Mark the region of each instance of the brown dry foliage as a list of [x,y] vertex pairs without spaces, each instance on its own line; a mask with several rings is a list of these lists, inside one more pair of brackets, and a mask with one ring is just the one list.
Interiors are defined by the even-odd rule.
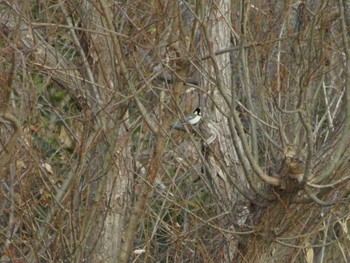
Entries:
[[[349,26],[350,8],[345,1],[303,1],[293,4],[289,1],[83,1],[4,1],[0,3],[0,86],[0,262],[152,262],[338,262],[350,262],[348,226],[350,105],[350,47]],[[173,130],[171,125],[198,107],[202,107],[203,117],[199,126]],[[221,47],[217,44],[221,30],[211,31],[219,23],[229,31],[227,46]],[[229,61],[225,67],[220,67],[222,61]],[[228,10],[221,4],[230,2]]]

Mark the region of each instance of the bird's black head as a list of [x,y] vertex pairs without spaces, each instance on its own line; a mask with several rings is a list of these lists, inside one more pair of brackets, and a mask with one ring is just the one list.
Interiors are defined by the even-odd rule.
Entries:
[[200,108],[196,108],[194,111],[194,113],[200,116],[201,116],[201,112]]

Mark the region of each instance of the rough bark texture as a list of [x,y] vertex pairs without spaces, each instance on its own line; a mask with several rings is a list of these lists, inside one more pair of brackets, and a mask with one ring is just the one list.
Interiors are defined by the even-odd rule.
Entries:
[[[260,262],[350,262],[349,220],[350,108],[350,78],[349,1],[301,1],[291,4],[287,1],[190,1],[84,1],[1,1],[0,6],[0,200],[0,261],[9,262]],[[185,119],[197,107],[201,108],[202,118],[198,124],[190,125]]]

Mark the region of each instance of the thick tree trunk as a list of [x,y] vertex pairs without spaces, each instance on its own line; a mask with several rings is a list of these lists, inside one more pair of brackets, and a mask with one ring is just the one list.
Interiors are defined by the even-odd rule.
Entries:
[[[349,1],[297,1],[293,6],[284,1],[154,1],[152,5],[145,1],[14,1],[0,2],[1,59],[0,130],[0,204],[0,256],[2,261],[55,262],[127,262],[134,255],[135,261],[252,262],[349,262],[349,182],[350,80]],[[198,125],[190,126],[184,121],[185,115],[200,106],[203,116]],[[182,129],[174,131],[170,128],[176,120]]]
[[[249,213],[247,206],[246,199],[234,188],[238,185],[232,182],[238,182],[241,191],[248,191],[248,185],[243,170],[241,160],[238,158],[237,151],[242,151],[242,145],[240,139],[232,140],[232,131],[230,128],[230,113],[236,104],[234,100],[236,96],[235,85],[233,82],[233,69],[230,52],[217,56],[213,55],[216,51],[225,49],[230,45],[233,32],[229,26],[231,18],[231,1],[223,0],[215,2],[216,8],[211,10],[206,9],[206,17],[210,17],[210,20],[203,24],[203,39],[206,44],[205,54],[211,57],[207,63],[209,76],[213,76],[214,82],[211,84],[205,81],[204,87],[208,87],[208,93],[211,95],[204,98],[208,109],[213,108],[213,117],[203,130],[210,134],[215,134],[215,140],[211,142],[206,153],[206,164],[208,168],[206,172],[209,179],[210,190],[215,197],[222,212],[226,212],[230,211],[226,217],[222,221],[222,227],[232,229],[244,225]],[[228,235],[227,238],[229,246],[222,247],[220,262],[229,262],[238,256],[237,241],[233,235]],[[212,107],[213,103],[216,107]],[[205,140],[204,144],[208,144]],[[246,160],[244,156],[242,158]]]

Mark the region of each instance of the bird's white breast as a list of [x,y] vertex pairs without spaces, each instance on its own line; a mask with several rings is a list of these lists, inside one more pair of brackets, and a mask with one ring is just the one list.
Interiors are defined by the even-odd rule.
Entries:
[[194,117],[190,118],[187,120],[185,121],[188,123],[192,125],[196,124],[197,123],[198,123],[201,118],[201,116],[197,115]]

